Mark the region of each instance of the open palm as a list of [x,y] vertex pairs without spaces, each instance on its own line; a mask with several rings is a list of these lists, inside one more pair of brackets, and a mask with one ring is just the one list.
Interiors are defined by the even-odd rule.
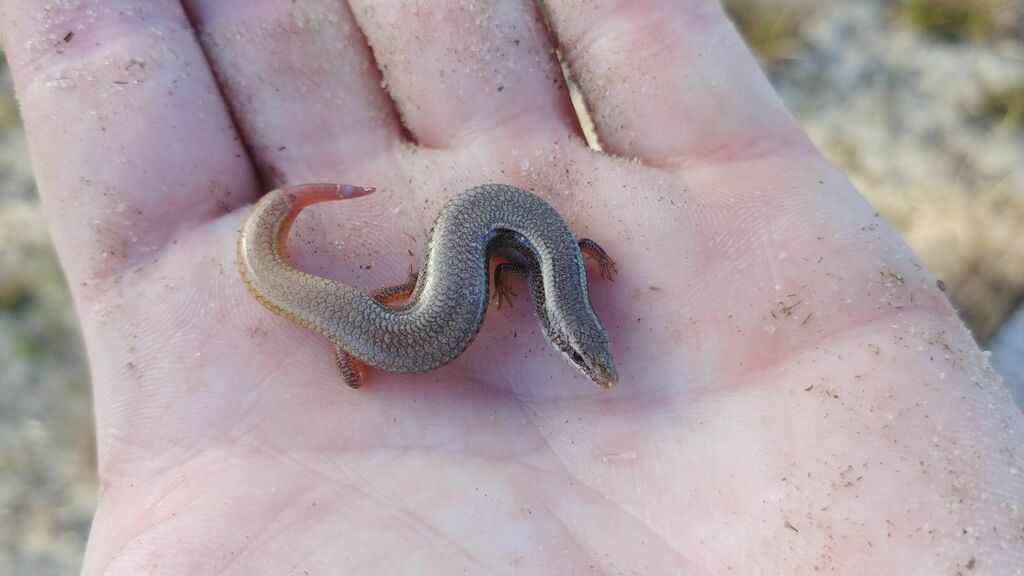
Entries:
[[[730,573],[952,573],[963,567],[1004,574],[1023,564],[1021,418],[939,290],[906,246],[809,143],[774,96],[716,1],[547,2],[550,32],[531,2],[286,1],[84,2],[70,6],[9,0],[2,3],[5,43],[19,90],[41,191],[85,330],[93,371],[102,494],[86,557],[86,573],[717,574]],[[402,281],[418,264],[429,224],[446,197],[469,186],[496,181],[532,189],[553,204],[579,236],[594,238],[615,257],[620,274],[613,284],[592,275],[593,304],[609,333],[621,379],[617,389],[599,390],[547,347],[525,300],[489,313],[481,334],[464,355],[444,368],[417,376],[373,372],[361,391],[343,386],[326,340],[269,313],[245,292],[234,264],[237,232],[250,204],[266,189],[313,180],[375,186],[373,196],[318,206],[303,215],[290,242],[300,268],[368,289]],[[584,146],[554,52],[556,43],[579,78],[607,155]]]

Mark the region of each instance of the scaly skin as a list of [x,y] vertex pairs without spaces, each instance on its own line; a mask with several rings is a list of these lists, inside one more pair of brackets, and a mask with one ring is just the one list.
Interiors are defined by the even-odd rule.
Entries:
[[431,230],[419,278],[408,301],[397,307],[386,306],[369,294],[346,284],[302,272],[288,263],[285,247],[288,233],[297,214],[311,203],[363,196],[373,189],[323,184],[312,184],[271,191],[258,202],[242,228],[238,245],[238,266],[247,289],[268,309],[325,335],[338,347],[338,361],[347,384],[357,388],[361,378],[359,370],[345,365],[348,356],[385,371],[420,372],[439,367],[458,357],[478,335],[489,301],[488,259],[496,255],[512,260],[529,277],[536,315],[550,344],[582,372],[602,387],[611,387],[617,380],[607,337],[590,303],[580,245],[600,260],[603,268],[614,266],[598,245],[585,239],[578,244],[565,222],[549,204],[527,190],[499,184],[474,187],[452,198],[444,205]]

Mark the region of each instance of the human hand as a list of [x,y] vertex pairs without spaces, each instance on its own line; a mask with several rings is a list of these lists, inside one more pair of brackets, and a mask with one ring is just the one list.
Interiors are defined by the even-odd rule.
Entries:
[[[1022,418],[930,277],[906,246],[809,143],[771,91],[716,2],[547,2],[555,35],[547,35],[532,4],[507,0],[469,7],[352,0],[351,13],[336,1],[186,2],[190,20],[176,3],[86,1],[74,6],[12,0],[1,5],[5,46],[20,95],[39,185],[85,331],[93,375],[102,492],[85,563],[85,573],[555,573],[634,571],[640,573],[954,573],[958,568],[1003,575],[1022,565]],[[312,181],[376,186],[377,195],[310,209],[290,242],[299,267],[368,289],[398,282],[417,264],[427,228],[445,197],[474,184],[504,182],[534,190],[554,204],[577,234],[598,240],[618,262],[617,282],[592,282],[593,303],[613,342],[621,384],[607,391],[587,382],[545,345],[526,304],[491,310],[481,334],[462,357],[442,369],[417,376],[373,372],[361,391],[342,385],[327,340],[268,313],[245,292],[234,265],[237,231],[250,203],[270,187]],[[631,162],[585,149],[551,47],[555,37],[581,82],[605,150]]]

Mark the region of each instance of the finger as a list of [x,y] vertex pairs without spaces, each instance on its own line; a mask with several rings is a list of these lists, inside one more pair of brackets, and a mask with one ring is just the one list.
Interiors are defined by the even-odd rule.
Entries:
[[353,181],[361,179],[354,171],[401,139],[400,124],[389,98],[382,89],[379,73],[361,35],[344,3],[337,0],[310,0],[299,4],[288,0],[223,0],[216,2],[191,0],[186,3],[202,43],[212,63],[267,190],[288,183],[315,181]]
[[177,3],[135,1],[114,3],[95,0],[72,3],[40,3],[33,0],[15,0],[3,4],[0,25],[19,98],[39,188],[50,218],[51,228],[73,289],[85,289],[161,248],[178,229],[197,224],[251,200],[258,189],[249,161],[182,9]]
[[578,124],[565,88],[560,68],[534,3],[520,0],[501,0],[480,3],[438,2],[427,9],[407,0],[352,0],[350,4],[372,47],[390,92],[414,138],[423,145],[438,148],[459,146],[497,129],[503,130],[507,135],[543,129],[565,133],[578,131]]
[[813,148],[766,80],[717,0],[639,0],[628,2],[609,0],[571,0],[545,3],[563,51],[589,105],[603,149],[616,154],[640,159],[651,165],[676,169],[688,162],[730,162],[777,152],[781,149],[807,151]]

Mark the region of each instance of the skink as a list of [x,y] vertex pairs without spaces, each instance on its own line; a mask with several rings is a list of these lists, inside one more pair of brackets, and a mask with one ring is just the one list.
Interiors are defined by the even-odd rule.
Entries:
[[583,252],[595,258],[604,277],[614,278],[616,266],[601,247],[587,238],[577,241],[560,215],[540,197],[518,187],[496,184],[475,187],[453,196],[442,208],[431,229],[420,272],[407,283],[370,292],[298,270],[287,261],[286,242],[292,223],[301,210],[314,203],[364,196],[374,189],[332,184],[307,184],[270,191],[257,203],[241,229],[238,245],[238,266],[247,290],[269,310],[323,334],[335,344],[335,357],[345,382],[356,389],[363,382],[363,364],[391,372],[422,372],[445,365],[461,354],[478,334],[490,299],[489,262],[495,257],[507,260],[495,267],[495,298],[499,304],[513,296],[506,283],[510,274],[524,274],[528,279],[536,316],[550,345],[591,380],[605,388],[618,382],[607,336],[590,304]]

